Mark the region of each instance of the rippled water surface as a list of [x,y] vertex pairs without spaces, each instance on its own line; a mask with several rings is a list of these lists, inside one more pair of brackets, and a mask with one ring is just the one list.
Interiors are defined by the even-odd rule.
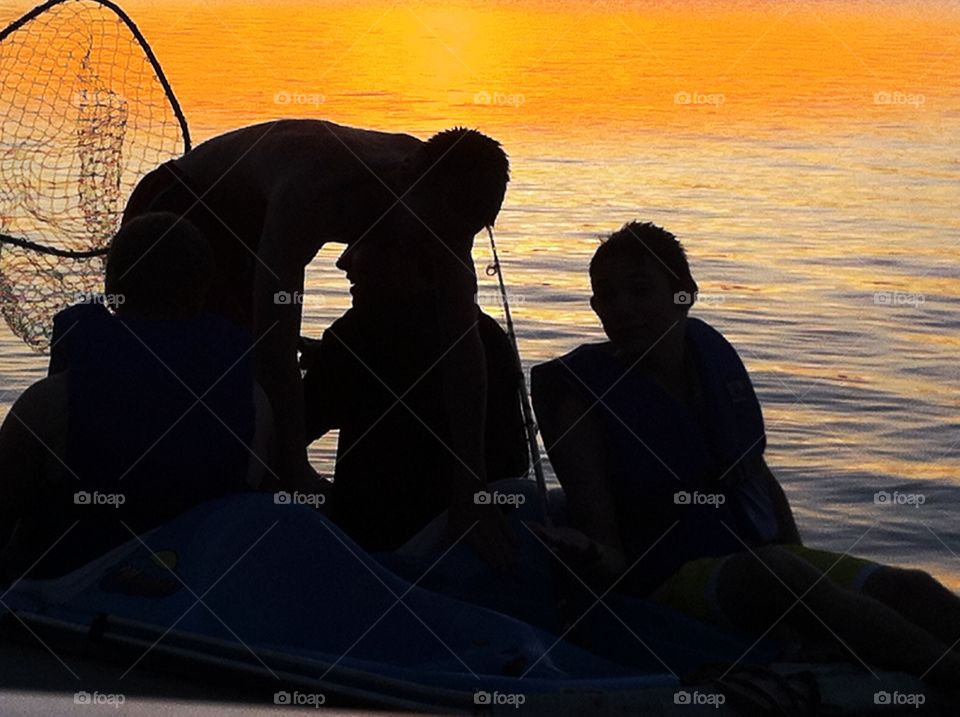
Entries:
[[[664,224],[684,241],[703,295],[694,313],[723,331],[741,352],[763,402],[769,437],[768,461],[781,478],[809,543],[896,563],[921,565],[958,586],[960,542],[960,214],[957,209],[960,85],[957,38],[960,14],[947,3],[752,3],[648,4],[500,2],[488,5],[430,2],[136,2],[126,6],[156,51],[183,105],[196,141],[242,124],[284,116],[324,117],[340,123],[427,135],[458,123],[477,127],[502,141],[511,157],[513,180],[496,230],[526,367],[601,336],[589,306],[585,268],[599,236],[636,217]],[[339,249],[329,245],[310,268],[306,332],[318,335],[349,303],[345,280],[332,265]],[[43,374],[45,363],[2,327],[0,331],[0,416],[23,388]],[[882,490],[924,495],[921,507],[876,506],[873,494]],[[313,461],[330,469],[332,439],[314,446]],[[484,304],[499,318],[493,280],[482,276]],[[27,6],[2,0],[0,17],[11,20]],[[475,256],[481,269],[491,258],[479,236]]]

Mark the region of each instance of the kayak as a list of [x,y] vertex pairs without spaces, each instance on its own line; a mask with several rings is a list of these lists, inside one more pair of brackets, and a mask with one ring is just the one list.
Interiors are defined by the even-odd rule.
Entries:
[[[882,682],[850,665],[771,665],[775,644],[753,646],[744,636],[728,633],[643,601],[604,598],[602,608],[591,611],[591,628],[606,636],[597,649],[587,650],[510,614],[523,612],[524,592],[517,593],[518,610],[504,604],[493,610],[489,594],[472,603],[441,588],[459,578],[481,573],[466,545],[433,556],[418,578],[403,577],[387,567],[396,560],[367,555],[321,514],[308,507],[275,503],[270,495],[250,494],[210,501],[57,580],[21,580],[1,598],[8,611],[3,618],[4,658],[45,645],[48,670],[59,670],[69,687],[97,699],[109,694],[107,663],[123,668],[119,685],[133,685],[156,673],[187,677],[228,700],[290,708],[349,704],[419,711],[517,713],[698,714],[741,714],[766,699],[829,703],[844,715],[904,706],[876,702],[881,686],[892,695],[923,695],[925,711],[960,702],[904,675],[882,673]],[[733,666],[696,683],[688,678],[707,663]],[[92,670],[90,679],[72,680],[70,663],[78,656]],[[6,668],[1,689],[37,689],[38,683],[17,685]],[[0,693],[5,705],[12,693]]]

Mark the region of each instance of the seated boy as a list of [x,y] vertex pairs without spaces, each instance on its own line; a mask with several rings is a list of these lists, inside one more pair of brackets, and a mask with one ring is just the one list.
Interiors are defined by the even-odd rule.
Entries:
[[[190,223],[172,214],[146,214],[126,224],[112,241],[106,264],[105,302],[81,304],[66,309],[56,316],[50,375],[27,389],[14,404],[0,429],[0,572],[5,583],[27,574],[38,578],[59,576],[208,499],[249,489],[259,483],[267,462],[270,439],[270,407],[262,390],[254,383],[251,339],[245,331],[221,318],[200,313],[213,271],[213,257],[204,236]],[[114,316],[103,303],[117,307]]]
[[[437,328],[435,290],[429,260],[413,243],[370,236],[346,249],[336,264],[352,284],[353,307],[326,330],[321,341],[308,343],[303,352],[305,423],[308,443],[332,429],[339,429],[338,451],[330,514],[340,527],[368,551],[394,551],[451,505],[451,481],[457,459],[451,448],[450,427],[444,415],[441,362],[452,347]],[[485,448],[488,481],[525,475],[528,467],[527,449],[519,401],[520,367],[507,337],[496,321],[476,308],[476,326],[483,344],[487,382]]]
[[763,458],[765,439],[761,411],[749,378],[734,348],[705,322],[687,315],[698,293],[682,247],[672,234],[652,224],[630,223],[608,237],[590,262],[593,307],[610,341],[581,347],[557,360],[535,368],[532,377],[534,403],[549,455],[567,495],[570,530],[539,530],[546,539],[593,578],[677,608],[697,617],[766,635],[781,620],[806,637],[835,639],[877,665],[946,680],[960,673],[960,660],[950,650],[960,636],[960,601],[930,576],[802,547],[787,500]]

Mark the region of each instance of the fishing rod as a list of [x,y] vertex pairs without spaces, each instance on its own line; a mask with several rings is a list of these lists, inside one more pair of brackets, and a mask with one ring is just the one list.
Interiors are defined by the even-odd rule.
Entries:
[[487,275],[496,274],[498,281],[507,329],[507,333],[515,355],[520,373],[518,389],[520,396],[526,434],[536,482],[540,496],[543,524],[550,527],[551,523],[547,499],[547,490],[537,438],[538,428],[534,419],[526,379],[522,367],[522,361],[507,294],[505,283],[492,228],[489,224],[486,228],[489,236],[493,259],[493,263],[487,270]]

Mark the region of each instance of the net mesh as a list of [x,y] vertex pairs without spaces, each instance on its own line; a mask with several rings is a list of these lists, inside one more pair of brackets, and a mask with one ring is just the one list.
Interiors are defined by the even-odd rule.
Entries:
[[3,31],[0,42],[0,233],[7,236],[0,239],[0,311],[14,333],[39,351],[48,348],[53,314],[82,296],[100,291],[103,273],[103,256],[76,256],[106,247],[119,225],[124,205],[137,181],[155,166],[181,155],[189,147],[179,110],[148,47],[125,15],[114,6],[94,0],[64,0],[39,7]]

